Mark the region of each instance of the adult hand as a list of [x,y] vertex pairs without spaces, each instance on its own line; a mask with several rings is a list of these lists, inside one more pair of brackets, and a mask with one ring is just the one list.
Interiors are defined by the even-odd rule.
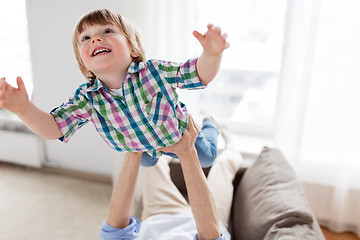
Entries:
[[188,126],[183,136],[179,142],[175,144],[168,147],[160,148],[159,150],[164,152],[168,152],[176,154],[177,156],[182,155],[188,153],[191,149],[195,147],[194,142],[195,144],[196,138],[200,130],[200,128],[194,121],[194,120],[191,115],[189,117]]

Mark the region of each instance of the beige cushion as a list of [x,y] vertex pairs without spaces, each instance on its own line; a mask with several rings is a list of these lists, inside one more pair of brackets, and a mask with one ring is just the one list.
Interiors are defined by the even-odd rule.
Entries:
[[[309,227],[311,229],[313,222],[312,213],[302,188],[292,168],[279,150],[265,147],[252,166],[246,171],[237,188],[235,193],[233,205],[233,223],[232,228],[234,240],[257,240],[264,239],[270,229],[272,229],[268,235],[268,239],[276,239],[272,237],[278,234],[282,235],[291,231],[292,226]],[[278,229],[280,225],[285,228],[283,229]],[[302,239],[300,238],[285,238],[288,239]]]

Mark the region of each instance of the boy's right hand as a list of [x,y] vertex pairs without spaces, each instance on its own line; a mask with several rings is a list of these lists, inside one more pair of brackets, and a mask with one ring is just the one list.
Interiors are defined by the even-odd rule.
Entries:
[[17,77],[17,85],[18,87],[16,88],[7,83],[5,78],[3,76],[0,80],[0,108],[2,108],[12,112],[19,115],[25,112],[28,105],[30,101],[26,90],[25,86],[21,77]]

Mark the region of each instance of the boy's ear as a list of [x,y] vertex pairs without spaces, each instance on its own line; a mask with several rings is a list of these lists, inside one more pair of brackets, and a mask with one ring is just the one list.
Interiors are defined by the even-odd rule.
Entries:
[[131,55],[132,58],[137,58],[139,55],[133,50],[132,50],[130,55]]

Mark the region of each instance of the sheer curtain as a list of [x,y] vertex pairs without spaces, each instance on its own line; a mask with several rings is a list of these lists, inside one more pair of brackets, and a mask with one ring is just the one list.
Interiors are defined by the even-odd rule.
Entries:
[[279,111],[277,125],[277,145],[284,151],[294,164],[302,181],[313,209],[321,224],[330,228],[335,231],[352,231],[360,235],[360,110],[359,106],[360,100],[360,16],[358,12],[360,4],[357,0],[349,0],[341,1],[331,0],[319,1],[289,1],[288,15],[289,25],[283,67],[282,81],[280,85]]
[[122,0],[120,4],[122,11],[128,19],[130,19],[138,25],[141,31],[146,50],[147,59],[156,59],[178,61],[183,61],[196,56],[196,40],[192,35],[196,21],[195,17],[196,12],[194,0],[173,1],[163,0],[154,0],[150,1],[142,0],[135,0],[130,2]]
[[16,86],[16,76],[22,76],[29,94],[30,96],[33,89],[29,42],[28,37],[26,7],[25,0],[15,0],[13,1],[0,1],[0,52],[1,50],[0,59],[0,73],[1,77],[6,77],[9,83]]

